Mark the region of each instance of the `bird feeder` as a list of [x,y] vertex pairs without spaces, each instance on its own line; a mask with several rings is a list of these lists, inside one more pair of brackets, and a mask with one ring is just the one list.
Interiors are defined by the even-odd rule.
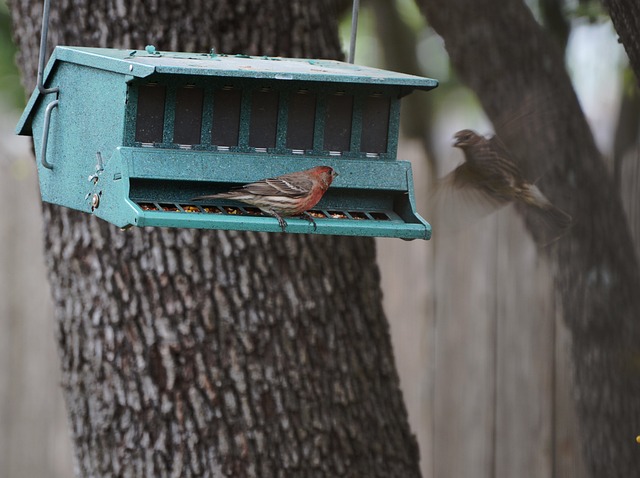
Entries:
[[416,212],[410,162],[396,160],[401,98],[415,90],[428,90],[438,86],[435,80],[335,61],[237,55],[160,52],[149,46],[145,51],[57,46],[43,74],[43,88],[34,91],[17,126],[17,133],[34,137],[42,200],[90,213],[121,227],[149,226],[281,232],[277,220],[250,206],[218,200],[207,202],[192,201],[194,197],[218,193],[243,184],[321,165],[331,166],[340,174],[312,212],[317,228],[304,219],[288,218],[286,232],[429,239],[432,228]]

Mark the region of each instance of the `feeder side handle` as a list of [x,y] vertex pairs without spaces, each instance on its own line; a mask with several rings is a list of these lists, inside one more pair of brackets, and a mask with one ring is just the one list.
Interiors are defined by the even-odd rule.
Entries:
[[45,62],[48,30],[50,4],[50,0],[44,0],[43,10],[43,14],[40,45],[38,66],[37,79],[37,88],[41,94],[59,93],[59,87],[49,88],[45,88],[43,84],[43,78]]
[[49,132],[50,120],[52,110],[58,106],[59,100],[56,99],[48,104],[45,111],[45,115],[44,119],[42,140],[41,153],[41,163],[45,168],[49,169],[53,169],[53,164],[47,161],[46,157]]
[[357,28],[359,8],[359,0],[354,0],[353,2],[352,17],[351,32],[349,49],[348,62],[352,64],[354,63],[355,52],[356,40]]

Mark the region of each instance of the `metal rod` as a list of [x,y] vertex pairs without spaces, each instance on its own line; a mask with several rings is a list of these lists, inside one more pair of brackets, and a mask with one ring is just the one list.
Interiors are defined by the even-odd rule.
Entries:
[[42,140],[41,155],[41,162],[44,167],[48,169],[53,169],[53,164],[47,161],[46,157],[48,138],[49,133],[50,119],[52,110],[58,106],[59,100],[56,99],[48,104],[45,111],[45,115],[44,119]]
[[357,29],[359,8],[360,0],[353,0],[352,20],[351,31],[350,44],[349,49],[348,62],[352,64],[354,63],[356,42]]
[[41,36],[39,56],[37,79],[37,87],[41,94],[59,93],[59,88],[45,88],[43,84],[43,79],[46,50],[47,44],[48,26],[49,20],[50,0],[44,0],[43,9],[43,15],[41,32]]

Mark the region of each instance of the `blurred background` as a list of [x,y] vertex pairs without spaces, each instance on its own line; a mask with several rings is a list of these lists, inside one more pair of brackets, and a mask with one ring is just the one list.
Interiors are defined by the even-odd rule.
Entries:
[[[520,217],[510,206],[445,237],[435,227],[432,241],[378,240],[378,253],[386,307],[411,426],[419,441],[424,477],[585,477],[572,395],[569,337],[556,306],[550,267],[528,234]],[[16,70],[6,3],[0,0],[0,478],[68,477],[73,475],[72,455],[58,373],[52,310],[43,256],[39,192],[30,142],[12,132],[26,100]],[[355,62],[436,78],[441,85],[431,93],[416,93],[403,107],[403,135],[398,157],[413,162],[418,209],[426,216],[429,193],[436,180],[462,162],[461,151],[451,148],[453,132],[468,127],[486,135],[492,131],[473,94],[456,80],[441,39],[428,26],[412,0],[370,0],[362,3]],[[640,110],[640,100],[625,54],[600,3],[576,0],[563,2],[562,14],[569,27],[565,61],[603,157],[618,178],[636,244],[640,233],[638,152],[636,148]],[[541,2],[530,0],[528,4],[542,24],[547,21]],[[351,18],[346,13],[342,29],[343,43],[347,49]]]

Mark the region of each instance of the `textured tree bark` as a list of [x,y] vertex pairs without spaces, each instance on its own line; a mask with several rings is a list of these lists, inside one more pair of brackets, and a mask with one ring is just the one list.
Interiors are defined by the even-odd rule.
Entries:
[[[387,321],[383,313],[373,240],[291,235],[135,228],[125,232],[87,215],[44,203],[46,259],[54,298],[64,387],[79,476],[338,476],[419,476],[417,445],[408,425],[391,348]],[[121,2],[115,0],[51,2],[50,44],[143,48],[152,43],[160,50],[207,51],[214,46],[220,52],[318,57],[341,57],[333,2],[258,0]],[[17,0],[10,2],[25,85],[30,92],[35,82],[41,12],[41,1]]]
[[602,0],[608,10],[621,42],[625,48],[639,85],[640,84],[640,5],[635,0]]
[[[497,2],[493,0],[466,1],[422,0],[421,5],[430,23],[444,39],[453,64],[460,76],[477,94],[485,110],[496,126],[498,134],[511,139],[508,145],[517,152],[530,178],[541,178],[538,185],[555,204],[574,215],[574,227],[549,250],[556,272],[556,286],[561,294],[564,317],[572,336],[577,405],[581,426],[586,460],[593,476],[625,477],[638,475],[640,471],[636,438],[640,430],[640,323],[637,319],[640,308],[640,276],[630,234],[618,194],[598,152],[573,90],[557,46],[541,29],[524,3],[519,0]],[[508,130],[505,119],[517,115],[525,119],[515,138]],[[543,109],[552,114],[523,116],[522,107]]]

